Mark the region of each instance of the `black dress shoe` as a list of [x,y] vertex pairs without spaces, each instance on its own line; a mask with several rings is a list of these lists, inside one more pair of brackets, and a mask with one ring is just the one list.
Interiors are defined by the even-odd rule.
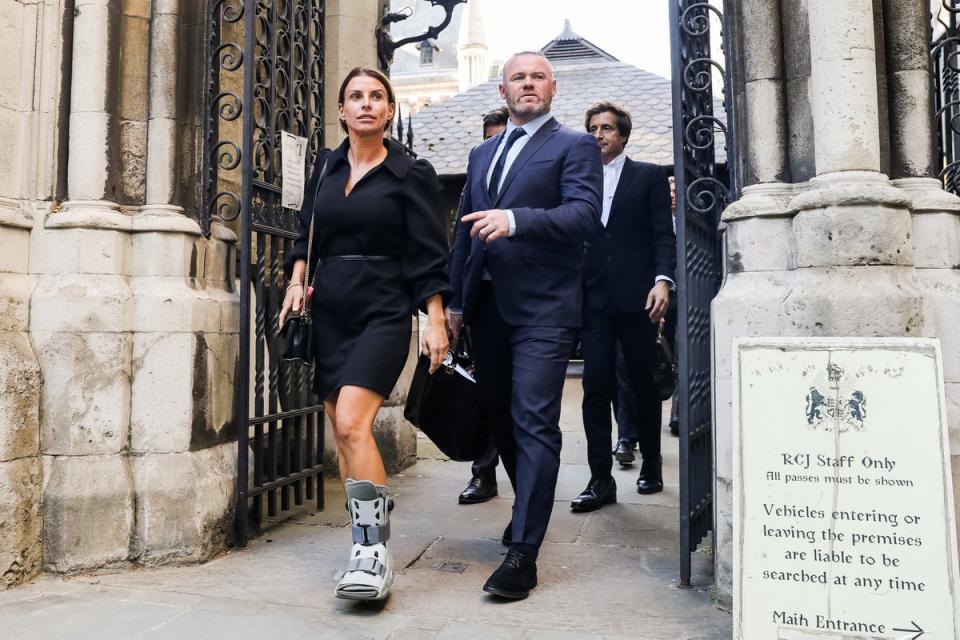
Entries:
[[606,504],[616,503],[616,483],[612,477],[605,480],[591,479],[584,491],[571,502],[571,510],[574,512],[588,512],[596,510]]
[[488,501],[498,495],[498,488],[496,482],[482,479],[474,476],[459,497],[459,504],[474,504]]
[[501,539],[501,545],[508,547],[512,544],[512,518],[506,526],[503,532]]
[[619,440],[614,450],[614,457],[618,463],[624,466],[632,465],[635,460],[635,456],[629,442],[624,440]]
[[516,549],[511,548],[507,553],[503,562],[488,579],[483,587],[483,591],[499,597],[515,600],[524,599],[529,595],[530,590],[537,586],[537,573],[536,562],[534,558]]
[[669,428],[671,435],[678,437],[679,435],[679,421],[671,419],[669,423]]
[[655,460],[644,460],[642,464],[641,469],[637,483],[637,492],[640,494],[651,494],[663,491],[662,470],[662,458],[658,455]]

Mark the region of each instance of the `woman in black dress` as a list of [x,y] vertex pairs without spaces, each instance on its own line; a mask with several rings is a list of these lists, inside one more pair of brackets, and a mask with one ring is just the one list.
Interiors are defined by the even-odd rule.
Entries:
[[443,306],[450,293],[446,271],[448,250],[443,229],[438,178],[428,161],[412,159],[398,144],[384,137],[395,114],[395,96],[389,81],[379,71],[358,67],[348,74],[339,89],[340,121],[348,137],[338,149],[318,155],[300,215],[301,235],[288,259],[290,279],[280,318],[281,326],[290,311],[299,312],[304,299],[308,228],[313,217],[315,226],[310,271],[314,294],[307,296],[313,320],[312,344],[316,369],[314,387],[335,430],[341,478],[345,479],[354,543],[347,568],[337,586],[336,596],[351,599],[382,599],[387,595],[393,576],[388,550],[390,501],[386,485],[386,473],[371,430],[378,410],[394,386],[404,366],[411,338],[412,315],[419,308],[428,314],[422,347],[435,371],[446,355],[448,346]]

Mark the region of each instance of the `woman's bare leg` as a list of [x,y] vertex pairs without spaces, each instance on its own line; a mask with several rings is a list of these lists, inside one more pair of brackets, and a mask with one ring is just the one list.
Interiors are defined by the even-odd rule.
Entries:
[[340,467],[341,479],[368,480],[379,485],[386,485],[386,473],[372,433],[373,425],[377,413],[384,400],[382,396],[368,389],[354,386],[344,386],[340,391],[336,400],[325,403],[327,414],[332,417]]
[[[339,441],[335,436],[334,442],[337,453],[337,459],[339,474],[341,481],[345,481],[348,476],[345,458],[340,446]],[[324,402],[325,412],[326,416],[332,428],[334,434],[336,434],[336,399],[330,400]]]

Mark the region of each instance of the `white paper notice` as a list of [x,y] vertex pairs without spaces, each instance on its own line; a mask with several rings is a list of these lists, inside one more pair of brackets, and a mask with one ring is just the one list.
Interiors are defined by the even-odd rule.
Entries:
[[735,489],[734,618],[736,640],[843,638],[950,640],[960,638],[957,593],[957,550],[939,342],[932,339],[743,339],[734,342]]
[[288,208],[299,210],[303,201],[305,161],[308,139],[296,136],[284,131],[281,135],[282,181],[282,206]]

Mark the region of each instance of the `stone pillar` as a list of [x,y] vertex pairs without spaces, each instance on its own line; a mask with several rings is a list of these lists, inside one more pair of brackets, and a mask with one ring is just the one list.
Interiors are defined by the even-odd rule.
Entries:
[[917,282],[922,296],[924,334],[941,339],[953,471],[955,486],[960,486],[960,333],[956,329],[960,316],[960,199],[943,190],[941,181],[934,177],[938,174],[930,89],[930,65],[928,35],[929,4],[924,0],[885,0],[884,5],[890,97],[893,184],[909,194],[912,200],[912,235]]
[[136,524],[130,553],[136,561],[148,564],[205,560],[232,541],[236,449],[233,395],[237,353],[238,303],[233,281],[235,234],[219,225],[209,240],[203,237],[198,222],[184,215],[178,188],[181,97],[178,92],[181,31],[181,0],[153,0],[149,37],[149,99],[146,202],[133,217],[130,269],[133,313],[130,453],[136,500]]
[[125,274],[129,259],[129,218],[114,200],[121,187],[117,141],[121,3],[117,0],[77,0],[71,19],[73,32],[67,189],[68,201],[37,224],[31,249],[31,271],[38,274],[38,284],[31,301],[30,330],[45,380],[41,416],[41,450],[44,455],[44,566],[54,571],[69,571],[126,562],[134,522],[132,481],[128,462],[131,352],[130,307],[131,292]]
[[58,153],[61,91],[59,74],[64,40],[69,41],[69,29],[63,29],[65,8],[54,3],[4,3],[0,8],[0,57],[3,61],[0,83],[0,590],[30,578],[40,569],[42,561],[42,467],[40,455],[40,418],[42,383],[37,357],[29,336],[30,298],[37,281],[30,273],[30,230],[47,212],[62,180]]
[[[953,199],[940,191],[929,178],[930,117],[928,103],[924,28],[918,14],[922,2],[857,0],[841,3],[824,0],[783,0],[780,5],[794,28],[784,31],[788,82],[786,119],[789,129],[788,155],[793,181],[794,196],[781,211],[792,224],[782,238],[749,243],[739,239],[751,189],[723,215],[729,222],[727,245],[737,242],[741,255],[728,263],[725,282],[713,305],[716,438],[716,573],[718,601],[729,606],[731,597],[733,539],[732,502],[735,479],[732,475],[731,342],[737,336],[935,336],[944,341],[944,353],[959,353],[953,326],[960,315],[960,289],[955,283],[957,256],[950,258],[949,244],[957,245]],[[916,236],[928,219],[943,225],[924,247]],[[743,29],[746,51],[755,37],[768,38],[760,30]],[[957,434],[957,402],[953,399],[949,422]],[[743,108],[754,109],[764,103],[749,95]],[[896,172],[894,185],[881,171],[887,164]],[[883,3],[893,10],[880,17],[876,9]],[[813,148],[802,140],[812,130]],[[926,285],[925,271],[935,274]],[[797,36],[807,30],[806,43]],[[875,28],[882,16],[883,28]]]
[[42,558],[41,533],[41,463],[39,453],[39,423],[41,384],[40,370],[28,336],[29,298],[35,280],[28,274],[29,231],[33,222],[14,208],[16,201],[4,201],[0,210],[0,295],[0,590],[30,578],[39,570]]

